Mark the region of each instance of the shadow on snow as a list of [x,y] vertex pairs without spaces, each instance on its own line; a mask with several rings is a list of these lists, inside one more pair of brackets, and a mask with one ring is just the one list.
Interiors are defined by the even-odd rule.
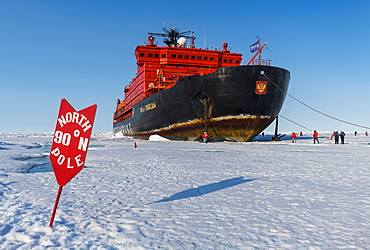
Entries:
[[229,179],[214,183],[201,186],[194,188],[188,189],[177,193],[158,201],[152,202],[154,203],[165,202],[183,199],[200,196],[213,192],[223,189],[224,189],[244,183],[252,181],[257,179],[244,179],[244,177],[239,177],[235,178]]

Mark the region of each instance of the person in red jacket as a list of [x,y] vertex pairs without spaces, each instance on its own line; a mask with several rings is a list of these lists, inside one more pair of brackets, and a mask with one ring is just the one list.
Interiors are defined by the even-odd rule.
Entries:
[[209,137],[207,132],[204,132],[202,136],[203,140],[203,142],[207,143],[209,141]]
[[318,133],[315,129],[313,134],[314,142],[315,145],[316,140],[319,145],[319,142],[318,138],[319,134]]
[[293,132],[290,137],[291,137],[292,141],[292,143],[295,143],[296,141],[296,137],[297,137],[295,133]]

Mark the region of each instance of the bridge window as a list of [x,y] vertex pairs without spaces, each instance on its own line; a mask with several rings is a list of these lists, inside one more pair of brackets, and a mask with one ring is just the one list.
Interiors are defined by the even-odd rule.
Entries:
[[144,53],[140,53],[140,57],[144,57]]
[[201,56],[197,56],[197,59],[200,60],[203,58]]
[[210,57],[210,60],[213,61],[214,61],[214,57]]
[[240,60],[236,60],[236,63],[240,63]]
[[185,55],[185,59],[189,59],[189,55]]
[[207,60],[208,60],[208,57],[205,57],[202,59]]
[[166,54],[161,54],[162,59],[163,58],[166,58]]
[[153,55],[154,54],[150,53],[149,52],[148,57],[153,57]]
[[157,58],[159,57],[159,54],[154,54],[154,57]]
[[227,61],[227,59],[224,59],[223,62],[226,63]]
[[181,59],[183,58],[183,55],[178,55],[178,58]]
[[191,56],[191,59],[195,59],[195,56]]
[[176,55],[174,54],[171,55],[172,58],[176,58]]
[[228,60],[229,63],[232,63],[232,60]]

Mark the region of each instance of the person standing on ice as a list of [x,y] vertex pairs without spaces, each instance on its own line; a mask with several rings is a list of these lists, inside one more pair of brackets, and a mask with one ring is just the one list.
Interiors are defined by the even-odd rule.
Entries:
[[340,136],[341,140],[341,144],[344,144],[344,139],[345,135],[344,131],[341,131]]
[[202,136],[203,140],[203,142],[207,143],[209,141],[209,137],[207,132],[204,132]]
[[295,133],[296,132],[293,132],[290,137],[291,137],[292,141],[292,143],[295,143],[296,141],[296,137],[297,137]]
[[339,135],[338,131],[335,131],[334,134],[335,144],[338,144],[339,142]]
[[318,135],[319,136],[317,131],[315,129],[313,134],[314,142],[315,145],[316,140],[319,145]]
[[332,140],[332,139],[335,135],[336,131],[333,131],[332,136],[331,134],[330,140]]

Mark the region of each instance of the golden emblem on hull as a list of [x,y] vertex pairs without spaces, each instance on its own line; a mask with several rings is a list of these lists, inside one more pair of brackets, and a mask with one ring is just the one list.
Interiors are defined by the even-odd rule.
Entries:
[[256,86],[255,93],[261,95],[266,94],[267,90],[267,81],[256,81]]

